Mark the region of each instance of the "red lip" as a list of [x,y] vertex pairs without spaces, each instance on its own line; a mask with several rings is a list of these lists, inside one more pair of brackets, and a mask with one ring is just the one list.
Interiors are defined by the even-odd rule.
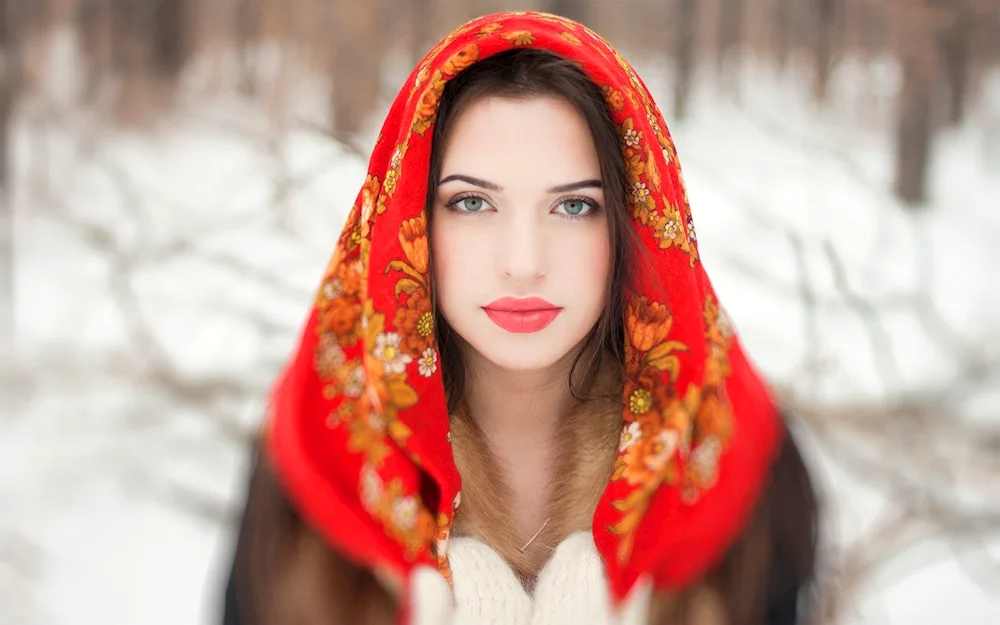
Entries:
[[540,298],[520,298],[505,297],[496,300],[482,308],[496,325],[511,333],[532,333],[540,331],[549,325],[562,312],[562,308]]

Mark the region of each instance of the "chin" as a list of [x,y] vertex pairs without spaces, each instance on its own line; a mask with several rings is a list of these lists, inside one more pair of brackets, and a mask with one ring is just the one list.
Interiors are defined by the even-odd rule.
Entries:
[[492,349],[483,350],[477,349],[481,356],[497,367],[508,371],[523,372],[540,371],[550,368],[566,356],[568,350],[555,353],[550,350],[512,349],[498,348],[494,345]]
[[[472,341],[467,340],[471,347],[482,357],[496,367],[506,370],[520,372],[540,371],[548,369],[562,362],[584,337],[575,338],[560,332],[549,332],[545,330],[531,334],[514,334],[495,327],[491,327],[475,336]],[[555,327],[547,330],[557,330]]]

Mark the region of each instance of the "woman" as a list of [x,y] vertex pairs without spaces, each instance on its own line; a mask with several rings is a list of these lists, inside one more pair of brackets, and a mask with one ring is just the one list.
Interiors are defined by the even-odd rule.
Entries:
[[782,625],[805,622],[816,551],[816,501],[805,469],[763,382],[748,362],[699,261],[694,228],[671,138],[651,97],[628,63],[593,32],[571,21],[545,14],[521,12],[483,17],[458,28],[428,54],[396,98],[375,147],[367,177],[324,276],[297,353],[275,388],[249,495],[227,600],[226,621],[242,625],[372,623],[616,623]]

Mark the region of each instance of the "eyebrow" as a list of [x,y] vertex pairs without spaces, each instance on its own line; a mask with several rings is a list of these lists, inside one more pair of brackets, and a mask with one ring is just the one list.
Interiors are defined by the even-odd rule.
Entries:
[[[443,185],[449,182],[456,181],[460,181],[492,191],[497,192],[503,192],[503,187],[494,183],[481,179],[461,174],[454,174],[446,177],[439,181],[438,185]],[[589,188],[601,189],[603,186],[601,181],[596,179],[589,179],[553,187],[547,190],[548,193],[564,193]]]

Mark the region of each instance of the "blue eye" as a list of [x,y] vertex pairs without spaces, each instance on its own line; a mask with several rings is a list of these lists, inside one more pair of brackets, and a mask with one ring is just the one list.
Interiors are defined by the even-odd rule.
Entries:
[[580,198],[571,198],[562,201],[556,207],[554,212],[564,215],[571,218],[590,216],[597,208],[593,201]]
[[476,196],[466,196],[454,200],[448,204],[448,207],[461,213],[478,213],[489,207],[489,205],[484,198]]

